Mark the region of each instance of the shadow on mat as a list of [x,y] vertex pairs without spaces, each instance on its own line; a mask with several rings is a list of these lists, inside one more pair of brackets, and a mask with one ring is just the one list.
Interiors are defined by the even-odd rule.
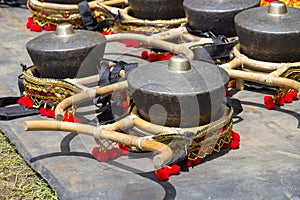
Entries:
[[[119,168],[136,174],[142,177],[146,178],[155,182],[159,184],[165,191],[165,195],[163,199],[166,200],[171,200],[175,199],[176,195],[176,190],[174,186],[170,183],[166,181],[161,181],[157,180],[156,176],[154,172],[155,171],[145,172],[141,171],[114,161],[110,161],[105,164],[109,164]],[[55,152],[38,156],[31,158],[30,161],[32,163],[41,160],[53,157],[64,156],[77,156],[95,159],[90,153],[80,152],[71,152],[70,149],[70,142],[79,134],[75,133],[71,133],[67,135],[66,135],[61,142],[60,149],[61,147],[61,152]]]

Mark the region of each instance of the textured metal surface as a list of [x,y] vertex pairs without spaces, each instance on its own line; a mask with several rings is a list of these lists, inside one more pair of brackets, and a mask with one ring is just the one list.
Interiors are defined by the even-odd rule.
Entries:
[[131,9],[130,9],[132,13],[131,14],[135,17],[141,19],[147,19],[151,20],[160,19],[166,20],[171,19],[181,18],[184,17],[183,0],[128,0],[128,3]]
[[222,115],[225,106],[223,102],[225,95],[225,88],[229,78],[227,73],[213,64],[199,61],[191,61],[191,69],[183,72],[172,71],[168,69],[168,61],[163,61],[158,63],[141,66],[129,74],[128,78],[129,90],[132,95],[141,116],[147,120],[156,124],[179,127],[189,127],[207,123],[218,118]]
[[38,72],[37,76],[49,78],[65,78],[84,77],[88,75],[92,75],[97,74],[97,66],[103,56],[105,45],[105,37],[99,33],[85,30],[75,30],[75,34],[73,34],[62,36],[58,35],[54,32],[44,34],[31,40],[26,44],[26,48],[30,56],[33,63],[36,67]]
[[287,14],[277,15],[268,13],[268,7],[260,7],[247,10],[240,13],[235,17],[235,25],[243,53],[251,58],[264,61],[281,62],[294,62],[300,60],[300,23],[300,10],[292,7],[287,7]]
[[232,36],[236,36],[236,32],[234,26],[234,16],[238,13],[246,9],[254,7],[259,6],[260,0],[226,0],[228,1],[220,0],[185,0],[183,3],[184,8],[190,27],[195,30],[200,30],[205,32],[210,31],[217,35],[224,35],[228,37]]

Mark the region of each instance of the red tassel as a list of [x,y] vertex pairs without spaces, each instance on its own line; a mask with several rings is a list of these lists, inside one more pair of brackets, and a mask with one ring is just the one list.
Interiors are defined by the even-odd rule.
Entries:
[[129,146],[121,144],[122,143],[118,143],[118,147],[121,149],[121,153],[124,155],[127,155],[129,151],[131,148]]
[[110,159],[109,158],[106,152],[100,151],[99,152],[97,155],[97,160],[101,162],[106,162]]
[[43,116],[48,116],[48,108],[42,108],[44,107],[40,108],[40,115]]
[[269,110],[274,110],[275,108],[275,104],[272,100],[271,102],[267,102],[266,104],[266,108]]
[[279,97],[275,99],[275,105],[282,106],[284,105],[284,101],[285,102],[283,97]]
[[53,109],[49,109],[47,115],[48,113],[48,117],[55,118],[55,110]]
[[159,53],[158,55],[157,53],[157,59],[156,57],[157,61],[160,61],[165,60],[165,56],[163,54]]
[[199,158],[199,157],[195,159],[192,163],[192,165],[197,165],[202,163],[203,159],[204,158]]
[[166,168],[162,168],[156,171],[156,175],[157,179],[161,181],[165,181],[169,180],[170,172],[170,170]]
[[72,113],[68,114],[70,113],[65,113],[64,116],[64,121],[69,122],[74,122],[74,115]]
[[232,140],[231,145],[230,143],[230,148],[233,149],[238,149],[240,146],[240,142],[237,140]]
[[44,25],[44,30],[47,31],[55,31],[56,30],[56,26],[54,25],[46,25],[45,27]]
[[145,50],[141,53],[141,57],[144,59],[147,59],[149,55],[148,53],[149,52]]
[[193,164],[194,163],[190,160],[188,160],[187,165],[187,167],[191,167]]
[[30,29],[31,31],[40,32],[42,31],[42,26],[41,26],[37,24],[32,24],[30,27]]
[[293,95],[290,91],[290,93],[286,93],[284,97],[284,102],[287,103],[292,103],[293,101]]
[[180,173],[180,169],[181,169],[179,165],[172,164],[174,165],[171,166],[170,173],[172,175],[176,175]]
[[291,92],[293,99],[293,100],[297,100],[298,98],[298,91],[294,90],[292,90]]
[[96,158],[98,157],[99,153],[100,152],[98,147],[96,145],[92,150],[91,154]]
[[172,52],[168,52],[165,56],[166,57],[163,59],[168,60],[173,56],[173,53]]
[[155,53],[151,53],[150,55],[149,53],[148,60],[151,62],[153,62],[157,60],[157,55]]
[[24,96],[22,97],[18,100],[18,102],[21,106],[22,105],[26,106],[28,108],[32,108],[34,104],[33,100],[28,96]]
[[111,148],[113,149],[108,149],[106,152],[107,155],[109,160],[112,160],[120,156],[121,154],[120,153],[120,149],[118,148]]
[[264,103],[266,104],[270,102],[273,102],[273,97],[271,96],[264,96]]
[[233,140],[237,140],[240,141],[240,135],[236,132],[232,130],[231,131],[232,134]]

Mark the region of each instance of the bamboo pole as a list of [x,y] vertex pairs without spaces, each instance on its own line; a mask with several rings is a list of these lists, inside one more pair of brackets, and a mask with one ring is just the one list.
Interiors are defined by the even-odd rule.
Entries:
[[[48,10],[52,10],[56,12],[59,11],[60,11],[79,12],[78,5],[76,4],[62,4],[58,3],[42,2],[38,0],[29,0],[29,5],[39,9],[41,10],[45,9]],[[126,0],[111,0],[107,1],[95,0],[96,1],[92,1],[88,2],[88,4],[91,9],[93,9],[97,8],[99,3],[105,7],[106,9],[111,10],[114,6],[123,5],[128,5],[128,1]]]
[[117,83],[98,88],[90,88],[83,92],[74,95],[67,98],[62,101],[56,106],[55,113],[55,118],[58,120],[63,120],[64,118],[64,114],[67,109],[74,105],[77,105],[83,102],[84,102],[95,99],[97,97],[112,94],[113,91],[119,91],[127,89],[128,85],[127,81],[123,81]]
[[236,57],[240,61],[241,65],[245,65],[249,67],[252,67],[258,70],[267,70],[271,71],[276,70],[283,67],[292,66],[300,66],[300,62],[286,63],[279,63],[260,61],[249,58],[245,55],[240,53],[240,44],[237,44],[234,48],[233,50]]
[[158,169],[167,164],[172,159],[173,153],[170,147],[164,144],[148,138],[129,135],[112,130],[108,130],[102,127],[96,127],[89,125],[75,123],[69,122],[58,121],[44,120],[33,120],[31,121],[25,121],[23,126],[25,131],[58,131],[75,132],[79,134],[83,134],[87,135],[92,136],[96,139],[106,139],[115,142],[120,143],[131,146],[135,146],[135,147],[143,150],[147,150],[157,152],[159,153],[153,157],[154,168]]
[[136,117],[133,117],[134,126],[135,126],[146,132],[154,135],[165,134],[173,134],[175,133],[180,134],[184,134],[184,132],[192,132],[196,134],[199,130],[209,129],[212,130],[216,129],[220,129],[226,125],[232,119],[233,111],[232,109],[225,109],[224,115],[218,120],[209,124],[204,125],[196,127],[180,128],[174,127],[170,127],[162,126],[148,122],[137,116],[137,109],[135,106],[132,110],[132,115]]
[[290,79],[285,78],[283,77],[279,77],[273,74],[262,73],[258,72],[247,72],[239,70],[228,69],[226,70],[231,78],[241,78],[244,80],[250,81],[258,83],[265,84],[271,86],[275,86],[288,88],[300,91],[300,82]]
[[122,33],[118,34],[105,35],[107,42],[109,42],[127,40],[133,40],[143,42],[149,45],[157,47],[161,49],[173,52],[177,54],[182,54],[184,55],[191,60],[194,58],[194,54],[193,51],[183,45],[174,44],[169,42],[158,39],[155,39],[150,36],[143,35],[139,34],[129,33]]

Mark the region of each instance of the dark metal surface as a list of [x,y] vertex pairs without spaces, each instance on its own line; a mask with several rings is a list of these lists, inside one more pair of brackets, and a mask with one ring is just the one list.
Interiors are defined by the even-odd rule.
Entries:
[[36,67],[38,72],[37,76],[49,78],[65,78],[84,77],[88,75],[93,75],[97,73],[97,66],[103,56],[106,41],[105,40],[104,36],[99,33],[85,30],[75,30],[75,34],[66,36],[57,36],[55,32],[46,33],[29,41],[26,45],[27,50],[33,63]]
[[215,0],[185,0],[183,3],[184,8],[189,24],[192,29],[199,30],[204,31],[202,32],[211,31],[217,35],[224,35],[228,37],[236,36],[236,32],[234,26],[234,16],[238,13],[246,9],[254,7],[259,6],[260,0],[229,0],[225,1]]
[[281,62],[294,62],[300,60],[300,11],[299,9],[291,7],[287,7],[287,13],[280,15],[272,14],[268,13],[268,7],[260,7],[247,10],[240,13],[235,17],[235,25],[243,53],[244,53],[251,58],[264,61]]
[[228,74],[222,69],[213,64],[194,60],[191,63],[191,69],[184,72],[179,72],[168,70],[168,61],[163,61],[158,63],[141,66],[130,73],[128,77],[129,90],[137,106],[140,115],[147,120],[157,124],[178,127],[190,127],[205,124],[220,117],[223,113],[225,106],[223,102],[225,95],[225,91],[226,85],[229,79]]
[[185,16],[184,14],[183,5],[183,0],[128,0],[128,3],[131,9],[132,15],[140,19],[147,19],[151,20],[160,19],[166,20],[171,19],[181,18]]

